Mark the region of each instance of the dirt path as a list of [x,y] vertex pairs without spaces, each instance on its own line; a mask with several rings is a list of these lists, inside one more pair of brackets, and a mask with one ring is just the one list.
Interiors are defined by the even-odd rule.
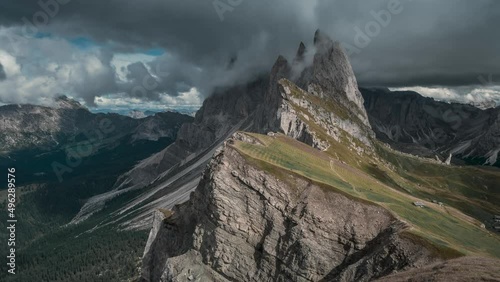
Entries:
[[359,192],[355,189],[357,188],[348,181],[341,176],[334,168],[334,162],[331,158],[330,160],[330,169],[344,182],[351,186],[356,193]]

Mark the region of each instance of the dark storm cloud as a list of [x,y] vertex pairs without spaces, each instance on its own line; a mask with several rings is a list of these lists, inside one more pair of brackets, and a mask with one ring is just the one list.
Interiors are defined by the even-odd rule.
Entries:
[[0,63],[0,81],[3,80],[7,79],[6,78],[6,73],[5,73],[3,65]]
[[[350,1],[320,0],[244,0],[240,1],[186,0],[103,1],[99,0],[64,0],[67,4],[56,4],[56,0],[40,1],[54,5],[46,5],[49,25],[45,25],[44,19],[39,12],[44,10],[34,0],[4,1],[0,6],[0,24],[15,26],[28,21],[43,24],[32,26],[25,23],[24,30],[28,33],[47,31],[64,36],[88,36],[98,43],[120,52],[160,47],[166,49],[166,55],[159,57],[155,63],[162,63],[169,75],[161,77],[152,74],[142,63],[129,66],[129,78],[134,85],[118,86],[101,83],[104,88],[112,88],[116,91],[126,87],[130,95],[155,99],[162,90],[172,94],[195,85],[206,95],[214,86],[225,85],[249,79],[263,71],[268,71],[279,53],[291,58],[301,40],[310,45],[314,31],[319,28],[343,43],[348,49],[359,83],[363,85],[406,86],[455,86],[480,84],[479,75],[500,76],[500,40],[497,29],[500,24],[500,1],[490,0],[469,1],[465,0],[399,0]],[[144,84],[144,79],[155,85],[150,91],[130,91]],[[98,95],[99,89],[91,88],[87,95]],[[214,3],[222,3],[217,13]],[[228,3],[239,3],[232,8]]]

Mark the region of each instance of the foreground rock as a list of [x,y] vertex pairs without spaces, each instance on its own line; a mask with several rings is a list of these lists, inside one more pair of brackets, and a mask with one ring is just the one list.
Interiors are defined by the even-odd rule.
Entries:
[[426,248],[401,235],[406,226],[381,207],[357,201],[293,175],[285,175],[285,181],[257,168],[245,160],[237,151],[227,145],[218,151],[208,166],[199,185],[188,202],[174,208],[172,212],[157,213],[144,255],[142,281],[270,281],[365,281],[386,275],[398,270],[421,266],[437,260]]

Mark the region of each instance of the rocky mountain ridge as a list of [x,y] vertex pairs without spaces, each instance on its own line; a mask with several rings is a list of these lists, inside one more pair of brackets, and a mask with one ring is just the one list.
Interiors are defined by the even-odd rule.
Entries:
[[[443,261],[445,257],[432,246],[406,233],[409,226],[384,208],[326,189],[320,184],[265,164],[258,166],[259,160],[248,161],[232,144],[236,141],[261,146],[260,141],[244,133],[235,133],[231,138],[201,145],[199,139],[183,137],[197,135],[211,127],[199,120],[200,129],[187,124],[190,130],[181,135],[177,141],[197,140],[189,145],[194,148],[210,147],[197,164],[195,173],[173,174],[171,169],[152,182],[153,191],[149,195],[155,205],[146,204],[132,225],[147,220],[151,206],[160,208],[154,215],[153,224],[143,257],[142,281],[304,281],[369,281],[392,273]],[[383,163],[376,155],[375,136],[363,104],[369,105],[370,101],[364,102],[346,56],[340,47],[318,31],[315,35],[316,52],[310,64],[306,63],[306,48],[302,43],[294,60],[290,63],[283,57],[278,58],[265,85],[257,91],[263,102],[257,103],[254,114],[246,114],[240,124],[232,128],[266,134],[272,138],[280,132],[322,151],[348,150],[365,159]],[[210,97],[203,111],[203,118],[221,116],[204,114],[210,113]],[[171,176],[180,178],[189,175],[189,186],[186,180],[174,185]],[[199,177],[200,167],[206,165],[203,175]],[[173,200],[181,189],[183,196]],[[192,164],[192,159],[180,163]],[[133,208],[130,204],[123,214]]]
[[[0,152],[6,154],[35,148],[40,151],[49,151],[82,139],[103,139],[113,136],[131,136],[131,142],[139,140],[157,140],[161,138],[173,138],[176,134],[179,127],[185,122],[191,121],[191,117],[171,112],[159,113],[153,116],[138,120],[115,114],[94,114],[74,100],[63,96],[56,98],[54,107],[50,107],[30,105],[8,105],[0,107]],[[103,124],[108,130],[103,131]]]
[[500,108],[492,108],[484,110],[465,104],[438,102],[431,98],[426,98],[415,92],[392,92],[387,89],[362,89],[366,108],[373,129],[379,139],[392,145],[397,149],[409,153],[433,158],[437,156],[444,161],[452,157],[457,160],[464,160],[470,163],[484,165],[499,165],[500,139]]
[[[186,201],[190,192],[196,188],[202,172],[216,149],[225,139],[238,130],[244,130],[261,133],[281,132],[324,151],[330,146],[313,127],[318,124],[337,139],[359,139],[362,146],[352,142],[351,146],[359,152],[370,151],[370,139],[373,134],[366,121],[364,109],[358,106],[362,101],[351,66],[341,48],[325,35],[317,30],[314,42],[315,48],[322,51],[314,53],[313,59],[308,65],[303,58],[305,47],[302,43],[292,65],[280,55],[269,75],[262,76],[249,83],[219,90],[207,99],[196,115],[194,122],[184,124],[180,129],[175,143],[140,163],[119,178],[112,192],[89,199],[75,219],[76,222],[94,212],[96,207],[102,207],[104,202],[115,197],[122,190],[144,189],[144,194],[118,212],[121,217],[140,211],[126,228],[146,228],[154,208],[170,208],[176,203]],[[310,92],[301,89],[288,79],[295,79],[314,91]],[[322,85],[318,82],[321,77],[337,76],[337,72],[341,72],[338,77]],[[295,66],[303,61],[302,73],[292,73]],[[303,111],[296,107],[308,105],[309,115],[303,115]],[[344,104],[355,107],[358,114],[352,114]],[[339,64],[335,67],[322,67],[317,64]],[[328,108],[321,101],[328,101]]]
[[[337,140],[344,140],[358,152],[372,152],[370,140],[373,136],[362,105],[363,98],[357,89],[356,81],[347,57],[340,46],[317,30],[314,41],[316,52],[308,64],[304,57],[305,45],[301,43],[296,57],[291,64],[282,56],[278,58],[269,75],[259,77],[247,84],[221,89],[204,101],[202,108],[197,112],[194,122],[185,124],[180,128],[176,142],[163,150],[138,164],[131,170],[120,177],[111,193],[89,199],[75,221],[95,211],[95,207],[102,207],[104,202],[115,197],[120,190],[144,189],[144,194],[118,212],[121,217],[129,215],[138,209],[140,213],[130,223],[128,228],[146,228],[153,208],[170,208],[176,203],[186,201],[190,192],[196,188],[201,174],[217,147],[221,145],[225,139],[238,130],[243,130],[262,133],[281,132],[321,150],[327,150],[330,146],[314,127],[318,125]],[[306,87],[312,91],[301,90],[292,80]],[[324,83],[320,79],[331,76],[339,76]],[[298,64],[303,64],[299,73],[294,72]],[[360,142],[348,142],[355,139]]]
[[254,132],[279,131],[319,149],[324,150],[330,147],[317,134],[312,128],[310,121],[327,130],[328,134],[340,139],[340,130],[349,132],[351,136],[370,146],[369,139],[373,136],[363,104],[363,98],[358,89],[357,82],[347,57],[339,44],[332,41],[329,37],[318,30],[314,37],[314,44],[315,52],[311,59],[305,58],[306,48],[301,42],[296,57],[291,64],[283,56],[278,58],[271,71],[269,88],[265,100],[257,110],[257,127]]
[[[283,57],[278,58],[269,75],[260,77],[247,84],[222,89],[206,100],[192,123],[184,124],[179,131],[176,142],[158,153],[142,161],[125,174],[121,175],[111,191],[90,198],[72,222],[79,223],[104,207],[106,203],[120,195],[133,191],[135,196],[109,215],[108,222],[119,222],[122,229],[147,229],[154,222],[144,254],[142,280],[147,281],[178,281],[182,280],[211,281],[257,281],[266,280],[317,281],[321,279],[328,281],[370,280],[398,271],[443,260],[431,246],[406,236],[409,225],[381,207],[334,191],[325,190],[321,184],[296,175],[291,170],[284,172],[286,181],[269,171],[244,158],[231,142],[260,142],[236,131],[249,131],[274,136],[283,134],[313,147],[315,152],[327,151],[331,163],[339,163],[339,169],[348,169],[351,164],[368,171],[367,178],[378,176],[375,182],[388,181],[398,189],[405,179],[392,180],[390,164],[377,156],[380,150],[364,107],[364,102],[346,56],[338,45],[317,31],[315,38],[315,55],[307,59],[307,49],[302,43],[294,60],[290,63]],[[332,169],[327,174],[335,173],[342,179],[342,173]]]
[[400,270],[421,266],[438,260],[429,250],[401,235],[406,226],[385,210],[374,205],[362,203],[324,188],[292,174],[283,175],[285,181],[248,163],[230,144],[236,139],[248,142],[258,142],[247,136],[237,132],[223,147],[218,150],[208,166],[198,187],[187,202],[166,213],[157,212],[144,255],[142,281],[261,281],[265,280],[280,281],[367,281]]

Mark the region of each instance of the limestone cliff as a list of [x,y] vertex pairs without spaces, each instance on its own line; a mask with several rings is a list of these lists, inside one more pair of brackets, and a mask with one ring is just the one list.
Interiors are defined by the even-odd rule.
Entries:
[[[362,96],[358,89],[356,80],[347,56],[338,42],[334,42],[326,35],[317,31],[314,38],[314,46],[315,52],[308,54],[303,43],[300,44],[296,57],[291,64],[284,58],[280,56],[273,66],[270,77],[268,90],[265,97],[265,101],[257,108],[255,132],[272,131],[282,132],[291,137],[321,150],[327,150],[330,145],[318,135],[321,133],[314,129],[316,125],[337,141],[343,138],[356,139],[369,148],[373,145],[371,140],[374,136],[369,123],[366,111],[363,105],[364,101]],[[358,151],[364,150],[358,146],[355,146]]]
[[[286,172],[274,174],[263,170],[243,157],[237,150],[232,148],[230,139],[215,155],[207,167],[200,183],[188,202],[175,207],[172,212],[158,213],[144,253],[142,281],[355,281],[365,281],[390,274],[395,271],[423,265],[436,260],[426,248],[401,235],[406,226],[381,207],[356,200],[323,186]],[[237,133],[233,138],[247,142],[259,142],[251,137]]]

